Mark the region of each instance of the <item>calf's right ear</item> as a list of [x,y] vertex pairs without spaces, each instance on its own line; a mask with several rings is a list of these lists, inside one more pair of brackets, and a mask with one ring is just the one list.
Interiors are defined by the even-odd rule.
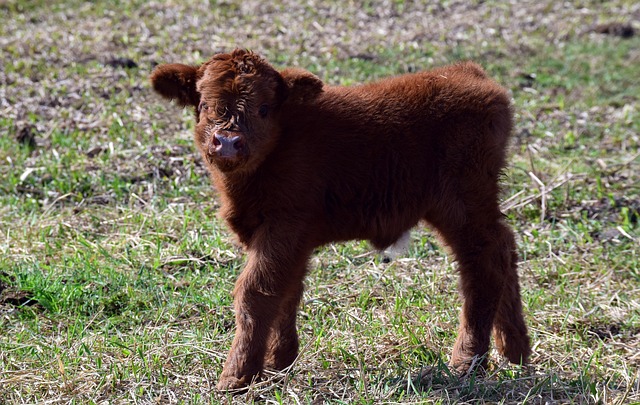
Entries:
[[184,106],[197,106],[200,100],[200,96],[196,89],[196,83],[198,79],[199,71],[198,67],[181,64],[162,64],[155,68],[150,77],[151,82],[154,90],[167,99],[172,100],[176,100]]

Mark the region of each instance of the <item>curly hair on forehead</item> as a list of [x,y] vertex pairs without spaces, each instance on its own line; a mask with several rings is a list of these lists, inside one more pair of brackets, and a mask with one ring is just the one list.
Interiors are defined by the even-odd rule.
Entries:
[[234,75],[255,73],[258,68],[259,70],[259,65],[268,65],[268,63],[259,55],[249,50],[241,49],[237,48],[232,53],[214,55],[209,62],[229,62],[229,65],[224,65],[218,64],[219,67],[226,66],[228,70],[228,73]]

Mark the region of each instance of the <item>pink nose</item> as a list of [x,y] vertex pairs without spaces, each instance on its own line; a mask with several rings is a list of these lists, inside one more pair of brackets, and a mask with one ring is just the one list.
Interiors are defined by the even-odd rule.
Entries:
[[211,156],[216,155],[220,157],[226,157],[231,158],[237,156],[239,152],[243,149],[244,143],[243,137],[240,135],[230,136],[226,136],[221,133],[216,133],[212,142],[210,143],[208,152]]

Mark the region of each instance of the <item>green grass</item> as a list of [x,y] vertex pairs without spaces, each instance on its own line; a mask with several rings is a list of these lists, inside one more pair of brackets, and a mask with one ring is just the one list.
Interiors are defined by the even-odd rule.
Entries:
[[[6,2],[0,4],[0,83],[0,403],[221,403],[228,402],[372,404],[383,403],[640,403],[640,119],[640,39],[593,34],[588,28],[599,22],[628,21],[635,5],[632,1],[517,4],[488,1],[456,6],[446,2],[426,2],[418,7],[405,2],[328,2],[321,8],[284,0],[270,3],[228,2],[147,3],[137,2]],[[493,351],[488,375],[459,379],[445,367],[457,331],[459,303],[455,265],[426,228],[415,229],[409,255],[387,264],[362,241],[331,245],[319,250],[312,261],[298,321],[303,350],[294,367],[287,374],[271,375],[235,399],[213,389],[234,332],[231,291],[244,257],[217,213],[220,204],[191,141],[192,113],[162,102],[151,90],[146,77],[157,62],[200,63],[215,51],[245,46],[261,53],[279,67],[297,65],[313,71],[326,82],[347,85],[466,59],[476,60],[513,93],[516,117],[511,163],[504,177],[504,211],[518,235],[522,294],[535,351],[528,367],[509,365]],[[112,57],[130,57],[139,67],[126,69],[106,64]]]

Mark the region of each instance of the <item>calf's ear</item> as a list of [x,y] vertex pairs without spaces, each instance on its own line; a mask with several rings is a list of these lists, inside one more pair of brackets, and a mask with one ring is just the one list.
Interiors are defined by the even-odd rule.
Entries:
[[306,70],[298,68],[287,68],[280,72],[287,87],[287,98],[301,101],[308,100],[313,98],[322,92],[323,82],[318,77]]
[[200,100],[200,96],[196,89],[196,84],[198,77],[198,67],[180,64],[162,64],[155,68],[150,77],[151,82],[154,90],[167,99],[172,100],[176,100],[184,106],[197,106]]

